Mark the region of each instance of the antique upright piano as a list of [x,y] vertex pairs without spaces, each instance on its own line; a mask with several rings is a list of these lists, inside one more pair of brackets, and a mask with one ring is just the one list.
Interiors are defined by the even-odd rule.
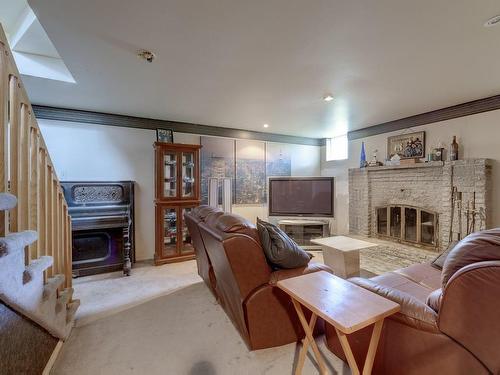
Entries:
[[95,182],[83,181],[67,181],[61,182],[71,218],[73,241],[72,245],[73,267],[73,273],[74,277],[114,271],[122,269],[125,275],[130,275],[132,264],[135,260],[134,231],[134,181]]

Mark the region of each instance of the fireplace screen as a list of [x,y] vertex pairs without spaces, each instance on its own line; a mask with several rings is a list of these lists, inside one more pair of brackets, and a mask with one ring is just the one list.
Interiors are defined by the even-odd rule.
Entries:
[[376,209],[377,217],[377,221],[376,225],[377,235],[390,238],[394,240],[432,247],[437,247],[437,242],[436,237],[437,233],[438,217],[437,213],[421,209],[416,207],[397,205],[383,206]]

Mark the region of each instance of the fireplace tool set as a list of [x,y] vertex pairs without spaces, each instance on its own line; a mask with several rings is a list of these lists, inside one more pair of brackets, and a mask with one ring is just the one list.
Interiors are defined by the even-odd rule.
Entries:
[[[460,240],[466,236],[474,232],[476,227],[476,223],[479,223],[479,228],[484,228],[485,216],[484,208],[476,209],[476,192],[466,193],[458,191],[457,187],[453,187],[452,192],[452,202],[450,226],[449,238],[449,242],[453,242],[455,233],[456,235],[456,240]],[[454,232],[455,215],[457,220],[458,231]],[[469,199],[465,200],[464,198],[464,194],[469,194]],[[465,217],[465,232],[463,231],[464,221]]]

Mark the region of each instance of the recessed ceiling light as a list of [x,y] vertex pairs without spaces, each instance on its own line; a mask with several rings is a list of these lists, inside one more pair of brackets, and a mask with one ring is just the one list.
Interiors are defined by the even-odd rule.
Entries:
[[334,98],[332,94],[326,94],[323,98],[323,100],[328,102],[333,100]]
[[263,124],[264,129],[265,128],[268,128],[269,126],[269,124],[265,123],[267,124]]
[[498,15],[491,18],[484,23],[484,27],[491,27],[496,25],[500,23],[500,15]]

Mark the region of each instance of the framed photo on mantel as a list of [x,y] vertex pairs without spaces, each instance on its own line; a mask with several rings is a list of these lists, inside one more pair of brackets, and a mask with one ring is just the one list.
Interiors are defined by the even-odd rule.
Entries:
[[420,131],[422,132],[417,132],[388,137],[387,152],[387,158],[390,159],[397,153],[401,159],[410,159],[425,158],[425,131]]
[[160,128],[156,129],[157,140],[158,142],[169,143],[173,143],[173,131],[169,129],[158,129]]

